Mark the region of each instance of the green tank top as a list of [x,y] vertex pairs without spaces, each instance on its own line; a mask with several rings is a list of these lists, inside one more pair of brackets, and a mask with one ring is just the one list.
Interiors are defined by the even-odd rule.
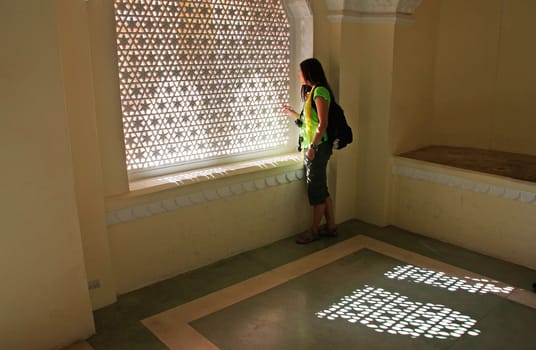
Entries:
[[[319,124],[319,120],[316,108],[313,108],[313,103],[311,102],[319,96],[324,99],[328,102],[328,111],[331,101],[331,97],[329,91],[326,87],[321,86],[315,87],[314,85],[312,89],[309,93],[304,104],[304,116],[301,131],[301,135],[303,139],[302,143],[306,148],[310,145],[313,139]],[[325,132],[320,142],[321,144],[327,140],[327,132]]]

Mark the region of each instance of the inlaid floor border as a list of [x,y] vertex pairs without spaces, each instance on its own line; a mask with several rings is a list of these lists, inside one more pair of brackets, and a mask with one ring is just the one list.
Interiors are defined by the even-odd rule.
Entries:
[[[359,235],[296,260],[289,263],[189,302],[147,318],[141,321],[153,334],[171,350],[187,349],[206,350],[214,350],[219,348],[189,325],[189,323],[278,286],[298,277],[327,265],[363,249],[367,249],[409,264],[440,271],[455,277],[493,280],[498,287],[508,287],[508,285],[499,281],[407,250],[363,235]],[[494,293],[496,295],[527,306],[536,309],[536,294],[530,291],[514,287],[510,294]]]

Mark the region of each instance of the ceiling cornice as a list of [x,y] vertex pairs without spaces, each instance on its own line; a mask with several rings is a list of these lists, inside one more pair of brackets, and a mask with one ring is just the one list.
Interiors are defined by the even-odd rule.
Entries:
[[364,23],[413,23],[412,17],[418,7],[422,2],[422,0],[325,0],[329,11],[328,18],[332,21],[340,21]]

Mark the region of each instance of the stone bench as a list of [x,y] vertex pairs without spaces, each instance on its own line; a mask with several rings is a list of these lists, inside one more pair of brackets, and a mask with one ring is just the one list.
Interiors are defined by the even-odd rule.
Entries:
[[395,156],[393,160],[392,173],[393,177],[390,206],[390,220],[393,225],[491,256],[536,270],[536,157],[527,155],[468,148],[433,146]]

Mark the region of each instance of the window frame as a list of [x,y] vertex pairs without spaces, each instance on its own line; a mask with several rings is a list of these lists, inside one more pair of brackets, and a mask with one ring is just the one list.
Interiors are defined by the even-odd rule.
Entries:
[[[289,79],[290,85],[289,97],[290,97],[289,103],[297,109],[301,104],[299,93],[300,84],[299,86],[298,72],[299,62],[304,59],[312,56],[313,38],[313,28],[311,7],[308,0],[280,0],[287,14],[290,26],[290,65],[289,69],[290,75]],[[195,171],[212,167],[219,167],[231,164],[247,161],[261,160],[270,157],[287,154],[296,150],[296,145],[292,140],[297,138],[298,131],[297,128],[290,128],[290,141],[287,146],[263,151],[255,151],[245,152],[239,155],[218,157],[214,159],[207,159],[190,161],[186,167],[184,164],[172,164],[146,169],[137,169],[127,170],[126,159],[126,152],[125,155],[125,168],[129,183],[137,180],[175,174],[186,171]],[[113,47],[117,49],[116,42]],[[125,142],[124,134],[122,142]],[[116,83],[119,85],[119,78]],[[122,119],[122,111],[120,115]]]

